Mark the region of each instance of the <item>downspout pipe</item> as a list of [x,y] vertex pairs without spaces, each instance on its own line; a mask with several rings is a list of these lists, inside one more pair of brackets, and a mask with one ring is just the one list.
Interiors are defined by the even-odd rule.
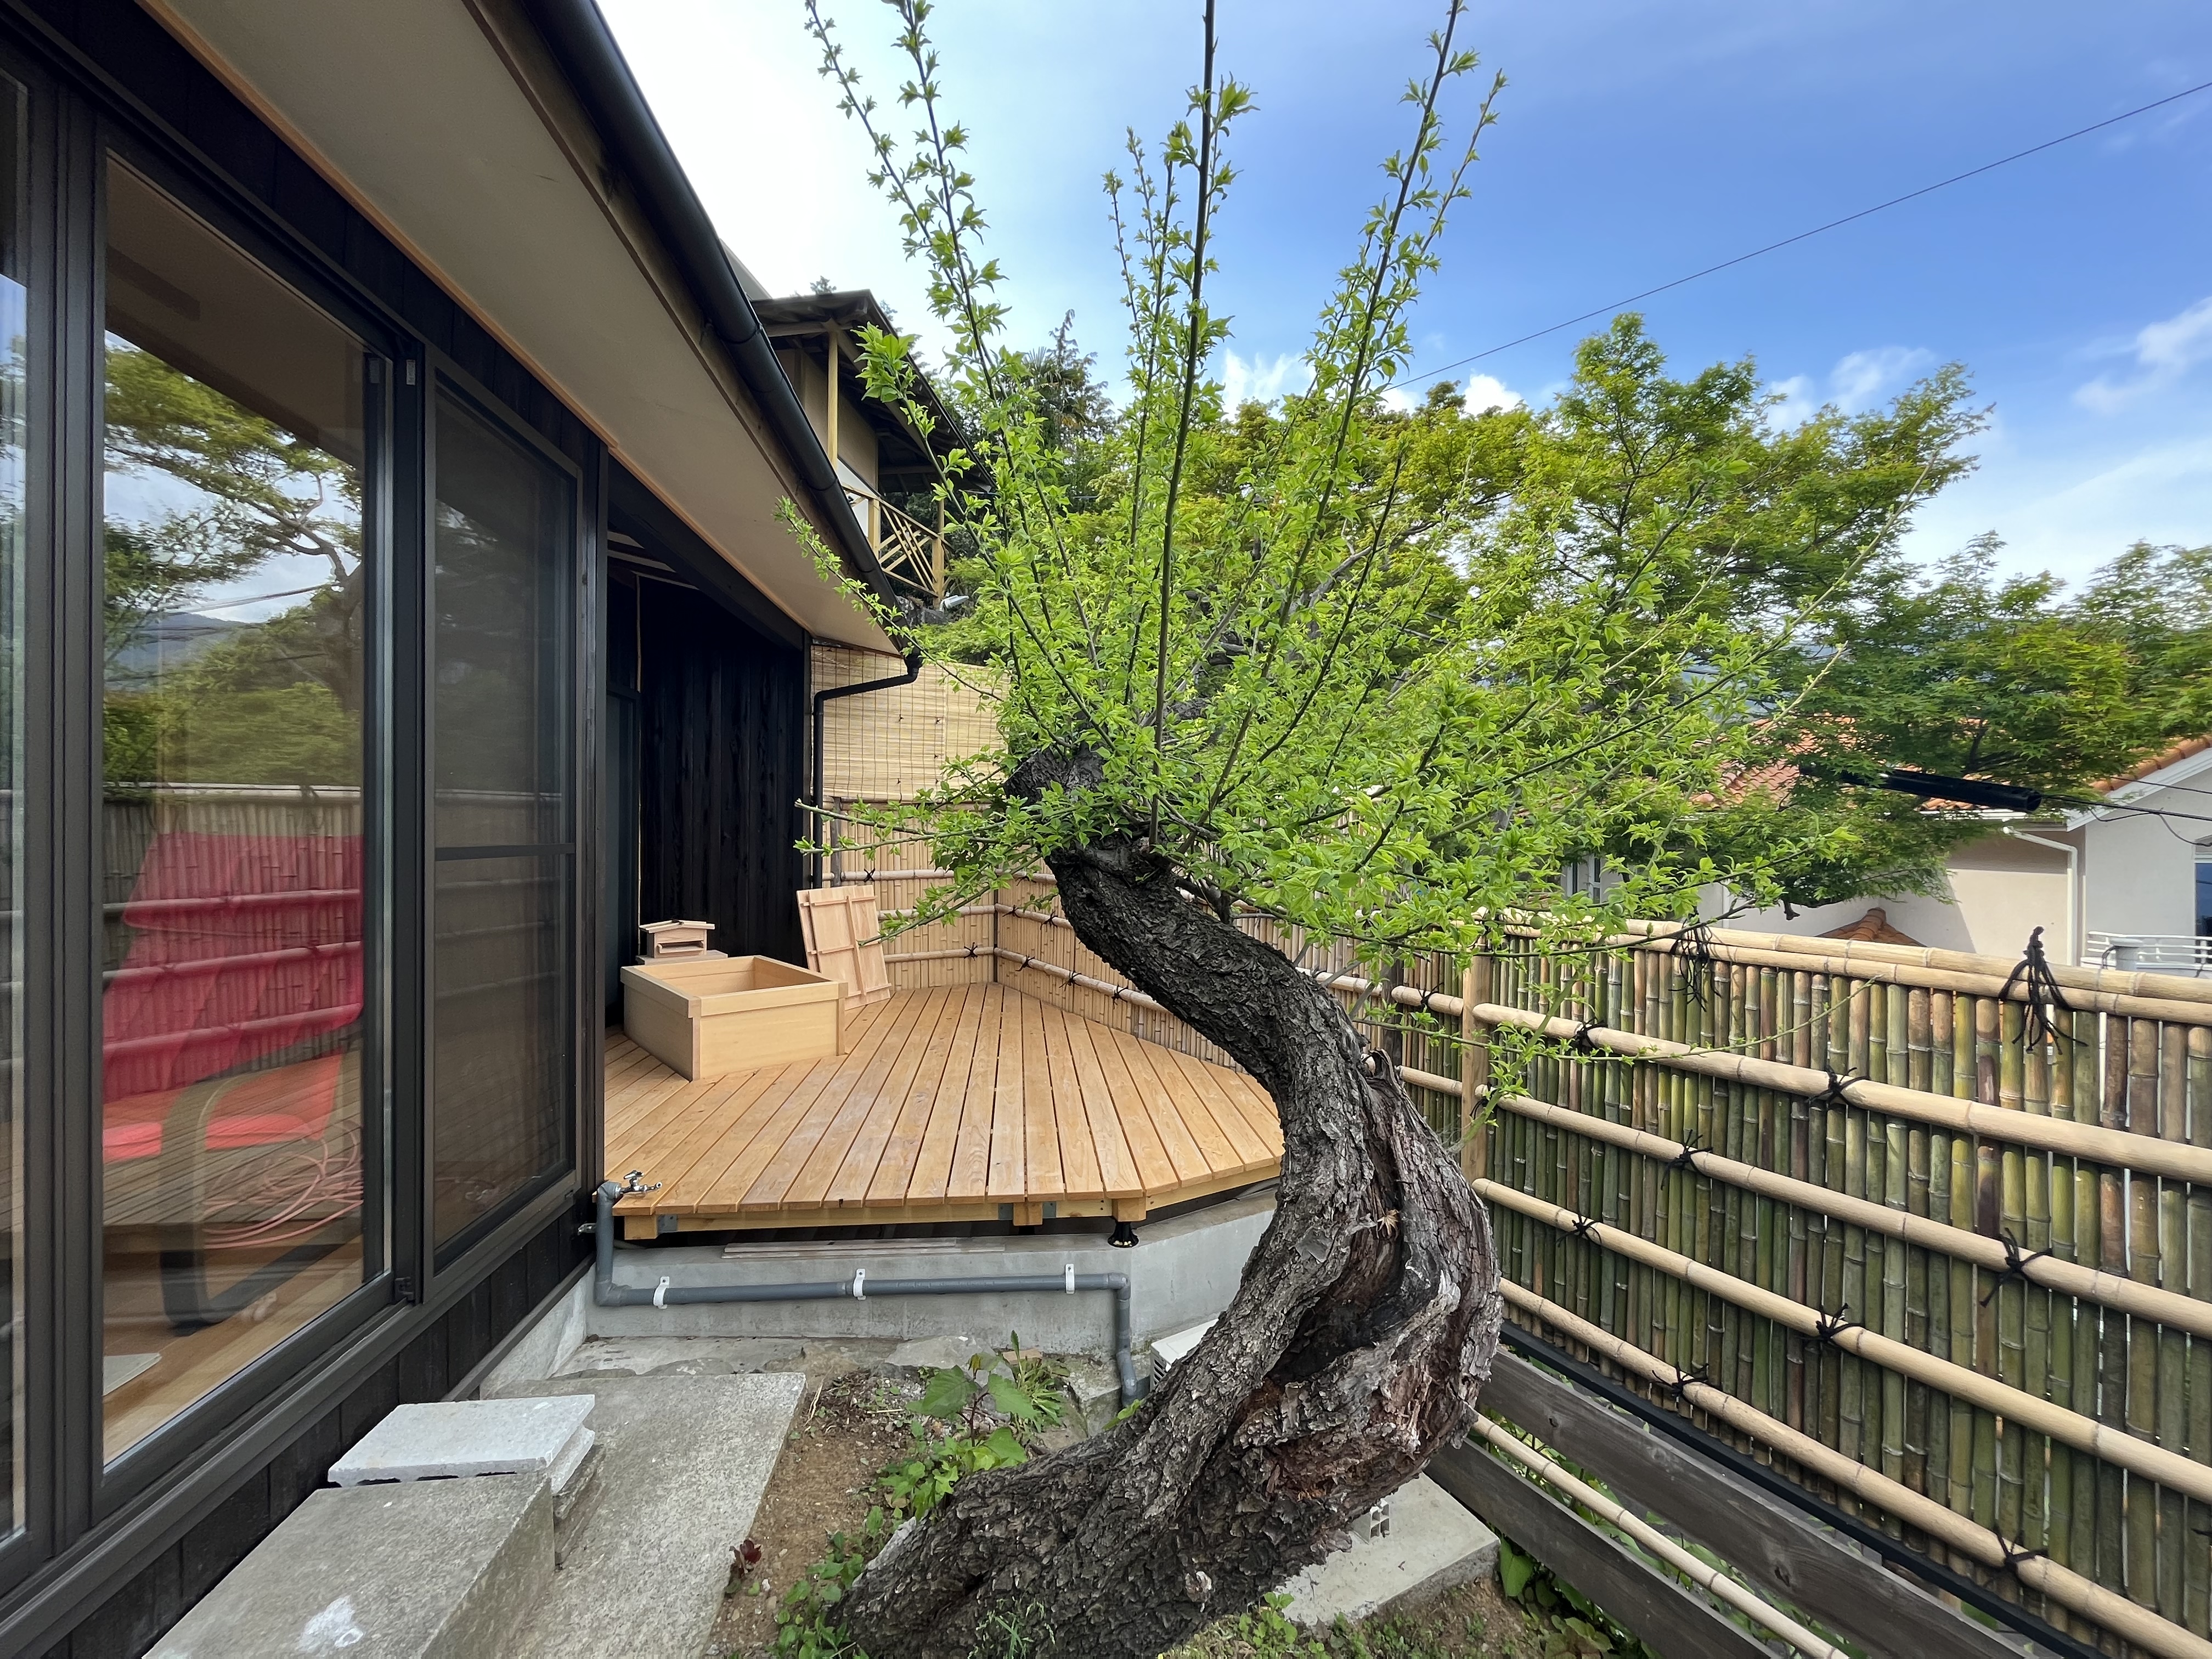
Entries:
[[[812,699],[812,756],[811,803],[817,814],[824,809],[825,773],[824,742],[826,703],[830,701],[915,683],[924,660],[918,648],[906,652],[904,671],[897,675],[815,691]],[[824,875],[822,856],[816,854],[813,884],[818,887],[823,884]],[[822,823],[817,819],[816,828],[818,834]]]
[[672,255],[712,333],[720,340],[792,464],[833,543],[877,597],[896,612],[902,602],[852,509],[842,483],[736,276],[724,246],[659,125],[593,0],[525,0],[526,10],[552,52],[605,146],[607,158]]
[[2068,947],[2066,954],[2069,965],[2081,966],[2085,944],[2082,927],[2084,904],[2080,873],[2081,848],[2069,842],[2048,839],[2006,825],[2002,827],[2007,837],[2063,853],[2066,857]]
[[614,1278],[614,1204],[628,1193],[651,1189],[629,1185],[605,1180],[597,1190],[595,1304],[604,1307],[649,1305],[659,1308],[708,1304],[766,1303],[979,1294],[1068,1294],[1110,1291],[1114,1297],[1114,1358],[1121,1405],[1126,1407],[1143,1396],[1132,1356],[1132,1297],[1128,1276],[1123,1273],[1077,1273],[1071,1264],[1060,1274],[1023,1274],[935,1279],[871,1279],[862,1268],[846,1279],[757,1285],[675,1285],[664,1275],[655,1288],[619,1285]]

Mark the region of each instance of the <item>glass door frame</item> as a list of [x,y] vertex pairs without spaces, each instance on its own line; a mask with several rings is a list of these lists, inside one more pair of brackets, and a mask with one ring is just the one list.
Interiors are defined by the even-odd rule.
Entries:
[[[596,1002],[598,833],[597,710],[590,706],[600,657],[594,636],[604,600],[598,550],[605,514],[604,465],[586,466],[550,441],[453,357],[429,347],[418,377],[421,482],[419,584],[411,598],[422,620],[414,641],[422,654],[413,690],[421,713],[420,806],[406,821],[419,830],[417,903],[407,906],[406,924],[421,939],[421,980],[408,1014],[419,1044],[422,1110],[414,1119],[417,1161],[400,1181],[415,1206],[413,1245],[428,1295],[474,1275],[474,1264],[514,1249],[556,1214],[576,1209],[575,1184],[598,1168],[602,1157],[586,1138],[596,1127],[594,1076],[604,1040]],[[568,1158],[461,1231],[442,1261],[434,1235],[435,1001],[434,690],[436,453],[437,394],[441,386],[498,432],[553,464],[569,481],[571,497],[567,558],[566,763],[569,769],[564,839],[568,848],[567,994],[562,1000],[574,1037],[563,1114]]]
[[[392,787],[408,765],[392,660],[403,548],[393,509],[402,374],[413,342],[260,213],[211,187],[202,173],[118,121],[94,118],[74,199],[88,205],[76,236],[81,270],[67,349],[69,368],[83,387],[76,423],[86,448],[74,493],[88,502],[83,533],[72,542],[85,589],[82,621],[59,636],[75,649],[76,741],[64,739],[56,793],[77,796],[88,834],[76,842],[77,866],[53,884],[68,965],[54,977],[75,989],[82,1025],[57,1051],[72,1078],[65,1116],[73,1156],[83,1166],[84,1221],[62,1237],[82,1290],[64,1304],[72,1316],[58,1342],[71,1353],[62,1398],[63,1440],[76,1469],[92,1471],[89,1505],[75,1510],[64,1535],[99,1524],[142,1497],[391,1308],[406,1267],[391,1212],[393,1124],[405,1116],[405,1057],[393,1042],[394,971],[405,964],[392,931],[395,843],[406,838]],[[100,1039],[100,965],[89,918],[99,915],[102,780],[100,550],[103,535],[106,178],[111,158],[130,167],[358,339],[367,353],[362,546],[368,599],[363,733],[363,1251],[373,1269],[339,1301],[108,1462],[103,1458]]]

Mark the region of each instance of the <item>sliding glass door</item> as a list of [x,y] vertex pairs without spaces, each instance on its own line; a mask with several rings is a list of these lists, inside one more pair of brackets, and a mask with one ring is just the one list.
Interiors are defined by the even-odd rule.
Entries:
[[344,1298],[382,1267],[364,1249],[365,1060],[371,1029],[364,975],[366,749],[375,562],[362,512],[371,447],[370,355],[362,340],[131,167],[111,159],[106,178],[100,868],[98,912],[83,921],[101,943],[100,1101],[105,1458],[112,1460]]
[[441,377],[434,404],[433,645],[434,976],[431,1223],[441,1264],[516,1201],[570,1165],[578,1014],[574,921],[575,867],[572,708],[574,697],[577,478],[567,466],[506,427]]

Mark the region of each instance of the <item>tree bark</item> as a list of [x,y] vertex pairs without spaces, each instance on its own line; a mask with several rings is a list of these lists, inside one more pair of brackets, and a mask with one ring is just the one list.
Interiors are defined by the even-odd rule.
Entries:
[[[1275,1100],[1285,1147],[1275,1218],[1249,1257],[1231,1307],[1136,1413],[1104,1434],[1019,1468],[969,1477],[926,1520],[902,1528],[851,1589],[846,1627],[871,1659],[955,1659],[1000,1652],[1010,1625],[1038,1652],[1102,1659],[1152,1659],[1212,1620],[1246,1610],[1291,1575],[1347,1542],[1347,1522],[1412,1479],[1471,1416],[1497,1345],[1502,1311],[1489,1218],[1449,1152],[1414,1109],[1388,1058],[1369,1051],[1337,1000],[1283,957],[1180,891],[1171,872],[1132,836],[1115,836],[1050,858],[1064,910],[1082,942],[1244,1066]],[[1077,793],[1097,779],[1089,756],[1043,755],[1016,773],[1015,789],[1034,799],[1051,783]]]

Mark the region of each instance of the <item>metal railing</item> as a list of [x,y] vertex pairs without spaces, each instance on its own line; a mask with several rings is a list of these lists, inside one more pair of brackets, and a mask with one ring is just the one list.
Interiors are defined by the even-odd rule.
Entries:
[[2212,968],[2212,938],[2195,935],[2130,933],[2090,931],[2086,935],[2087,963],[2095,966],[2203,977]]

